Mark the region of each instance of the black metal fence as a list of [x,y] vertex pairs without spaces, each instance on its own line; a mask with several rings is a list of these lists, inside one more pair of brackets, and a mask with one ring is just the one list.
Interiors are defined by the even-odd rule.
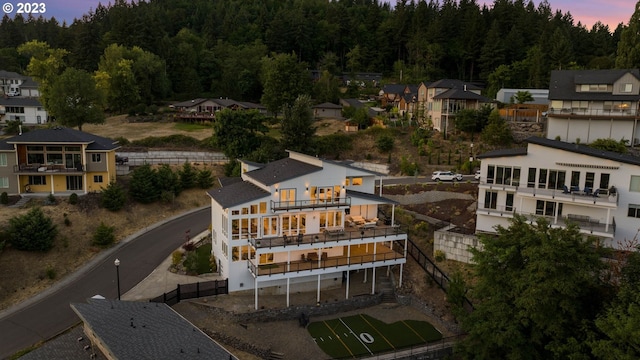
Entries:
[[148,301],[151,302],[164,303],[170,306],[172,306],[178,303],[182,300],[224,294],[228,294],[228,283],[226,279],[224,280],[216,280],[212,281],[187,284],[178,284],[175,290],[170,291]]
[[[407,245],[407,251],[411,256],[444,291],[448,292],[450,280],[448,276],[441,270],[437,266],[432,260],[428,258],[424,252],[414,243],[408,238]],[[464,297],[463,306],[466,311],[470,312],[474,310],[474,307],[472,303],[468,298]]]

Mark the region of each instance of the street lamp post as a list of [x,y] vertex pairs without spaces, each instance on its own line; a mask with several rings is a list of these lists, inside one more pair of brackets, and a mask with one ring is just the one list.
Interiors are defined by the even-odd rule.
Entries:
[[116,268],[117,282],[117,288],[118,300],[120,300],[121,296],[120,288],[119,271],[120,260],[119,259],[115,259],[114,264]]
[[473,148],[474,144],[472,142],[470,145],[470,156],[469,160],[470,164],[470,170],[469,168],[470,174],[473,174],[473,165],[474,157]]

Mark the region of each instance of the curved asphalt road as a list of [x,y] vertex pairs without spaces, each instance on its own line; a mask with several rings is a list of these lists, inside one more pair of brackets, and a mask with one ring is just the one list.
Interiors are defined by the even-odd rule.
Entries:
[[117,257],[121,262],[119,271],[121,294],[125,293],[145,278],[168,256],[185,241],[185,231],[190,230],[190,235],[195,235],[207,229],[210,222],[210,208],[206,207],[169,220],[148,230],[144,230],[128,238],[117,246],[98,255],[95,259],[48,290],[0,314],[0,358],[5,358],[24,348],[49,339],[79,322],[79,319],[70,307],[70,303],[86,302],[87,299],[97,294],[110,298],[117,298],[116,270],[113,262]]

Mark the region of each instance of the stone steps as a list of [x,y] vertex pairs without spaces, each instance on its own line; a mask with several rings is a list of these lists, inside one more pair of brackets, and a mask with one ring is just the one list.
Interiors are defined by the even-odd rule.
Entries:
[[31,199],[30,197],[21,197],[19,201],[8,207],[13,208],[21,208],[27,204]]

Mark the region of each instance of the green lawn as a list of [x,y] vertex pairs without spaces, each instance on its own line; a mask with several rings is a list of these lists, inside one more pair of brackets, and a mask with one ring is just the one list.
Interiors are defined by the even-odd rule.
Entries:
[[212,129],[212,125],[210,124],[192,123],[188,123],[178,122],[173,126],[176,130],[193,132],[195,131],[199,131],[208,129]]
[[424,321],[406,320],[389,324],[364,314],[323,321],[313,322],[308,325],[308,331],[323,351],[333,358],[339,359],[373,355],[379,353],[391,351],[436,341],[442,339],[442,334],[430,324]]

